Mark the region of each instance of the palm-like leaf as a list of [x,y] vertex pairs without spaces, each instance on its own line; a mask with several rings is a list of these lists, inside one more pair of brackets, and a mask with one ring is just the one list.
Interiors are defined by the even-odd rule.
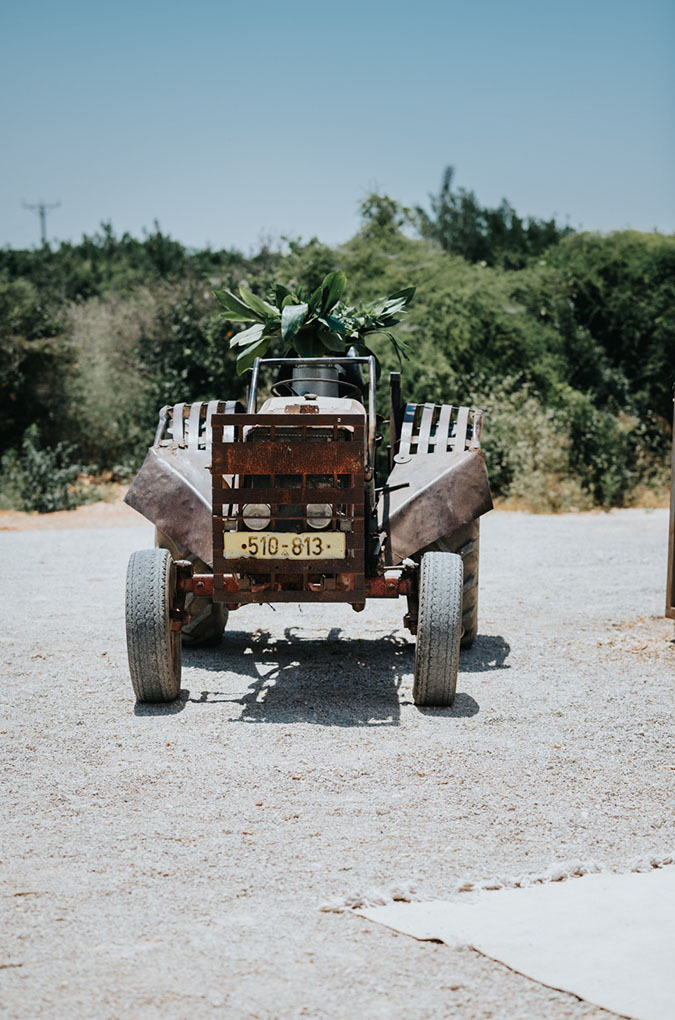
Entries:
[[281,338],[285,340],[293,337],[304,323],[308,313],[308,306],[305,302],[298,304],[285,304],[282,310],[281,319]]
[[223,316],[230,322],[253,322],[249,328],[231,337],[230,348],[238,348],[237,370],[240,374],[252,367],[255,358],[264,356],[272,342],[293,347],[300,358],[334,354],[344,355],[348,347],[353,345],[364,356],[373,355],[364,340],[369,334],[380,333],[386,335],[392,344],[399,360],[408,357],[406,345],[390,331],[399,321],[413,297],[415,288],[408,287],[370,304],[357,307],[348,306],[340,302],[346,287],[346,275],[340,271],[326,274],[321,284],[306,301],[288,285],[276,284],[274,294],[275,305],[263,300],[244,286],[240,286],[240,298],[226,290],[213,292],[223,308]]
[[272,316],[279,315],[278,309],[269,304],[265,301],[254,294],[242,285],[240,285],[239,289],[241,296],[247,305],[257,314],[256,316],[265,320]]
[[258,341],[244,348],[237,358],[237,373],[242,374],[253,366],[254,361],[258,357],[264,357],[270,342],[270,338],[264,337]]
[[214,291],[214,295],[225,310],[228,321],[235,322],[244,322],[249,321],[256,317],[251,314],[252,310],[237,297],[228,290],[221,290],[219,291]]
[[327,275],[324,279],[321,286],[321,310],[323,315],[328,314],[334,307],[340,299],[345,291],[347,280],[346,275],[342,272],[335,272]]
[[337,333],[330,330],[323,330],[318,333],[318,340],[324,348],[330,352],[342,355],[345,354],[346,347],[344,338]]
[[262,323],[255,323],[254,325],[232,337],[230,345],[232,348],[241,346],[245,347],[260,340],[265,330],[265,325]]

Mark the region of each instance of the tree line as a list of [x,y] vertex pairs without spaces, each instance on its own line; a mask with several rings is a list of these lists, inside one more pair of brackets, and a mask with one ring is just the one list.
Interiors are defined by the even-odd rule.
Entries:
[[[417,292],[408,316],[396,329],[412,353],[404,368],[404,394],[411,400],[473,403],[486,409],[485,448],[495,494],[538,510],[627,505],[666,488],[675,346],[675,240],[674,236],[623,231],[604,235],[575,231],[554,221],[520,217],[506,200],[494,209],[483,207],[472,192],[454,189],[451,167],[426,208],[406,209],[389,196],[371,195],[362,204],[362,225],[354,237],[336,249],[316,239],[290,242],[278,250],[265,247],[250,257],[235,250],[190,250],[155,227],[142,238],[116,234],[110,223],[90,238],[27,250],[0,249],[0,393],[2,397],[0,502],[48,509],[83,498],[82,474],[126,479],[134,471],[152,437],[158,408],[164,403],[243,395],[246,380],[237,376],[228,341],[242,326],[223,319],[212,291],[244,285],[264,297],[279,279],[305,291],[317,287],[327,273],[340,270],[348,275],[350,298],[361,302],[414,285]],[[374,341],[384,368],[397,368],[387,340]]]

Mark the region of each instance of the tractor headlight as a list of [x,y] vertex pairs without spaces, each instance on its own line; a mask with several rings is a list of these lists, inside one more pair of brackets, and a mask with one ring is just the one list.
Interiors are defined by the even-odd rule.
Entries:
[[263,530],[270,524],[271,516],[271,507],[267,504],[254,504],[245,504],[242,509],[242,516],[245,524],[249,529],[256,530]]
[[331,522],[333,514],[333,507],[329,504],[307,504],[307,524],[314,529],[321,529],[327,527]]

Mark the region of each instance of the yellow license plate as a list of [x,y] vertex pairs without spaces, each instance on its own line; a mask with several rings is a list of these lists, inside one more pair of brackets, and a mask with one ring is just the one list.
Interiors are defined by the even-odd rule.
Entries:
[[241,532],[224,532],[224,555],[228,558],[243,558],[271,560],[301,560],[344,559],[346,554],[346,538],[344,534],[331,532],[326,534],[261,532],[256,534]]

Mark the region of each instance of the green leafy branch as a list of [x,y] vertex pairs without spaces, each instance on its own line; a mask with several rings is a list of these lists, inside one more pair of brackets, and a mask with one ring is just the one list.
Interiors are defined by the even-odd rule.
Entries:
[[271,344],[279,347],[286,355],[293,350],[302,358],[345,356],[350,347],[354,347],[361,356],[373,355],[365,340],[372,334],[381,333],[388,337],[399,359],[408,357],[408,346],[395,337],[391,330],[397,324],[413,298],[415,287],[408,287],[376,301],[358,306],[348,306],[341,301],[348,280],[343,272],[333,272],[326,276],[319,287],[308,295],[277,282],[273,296],[267,302],[240,285],[238,296],[227,290],[213,291],[223,310],[224,319],[232,323],[254,323],[231,337],[230,347],[237,350],[237,373],[241,374],[251,368],[255,358],[265,356]]

